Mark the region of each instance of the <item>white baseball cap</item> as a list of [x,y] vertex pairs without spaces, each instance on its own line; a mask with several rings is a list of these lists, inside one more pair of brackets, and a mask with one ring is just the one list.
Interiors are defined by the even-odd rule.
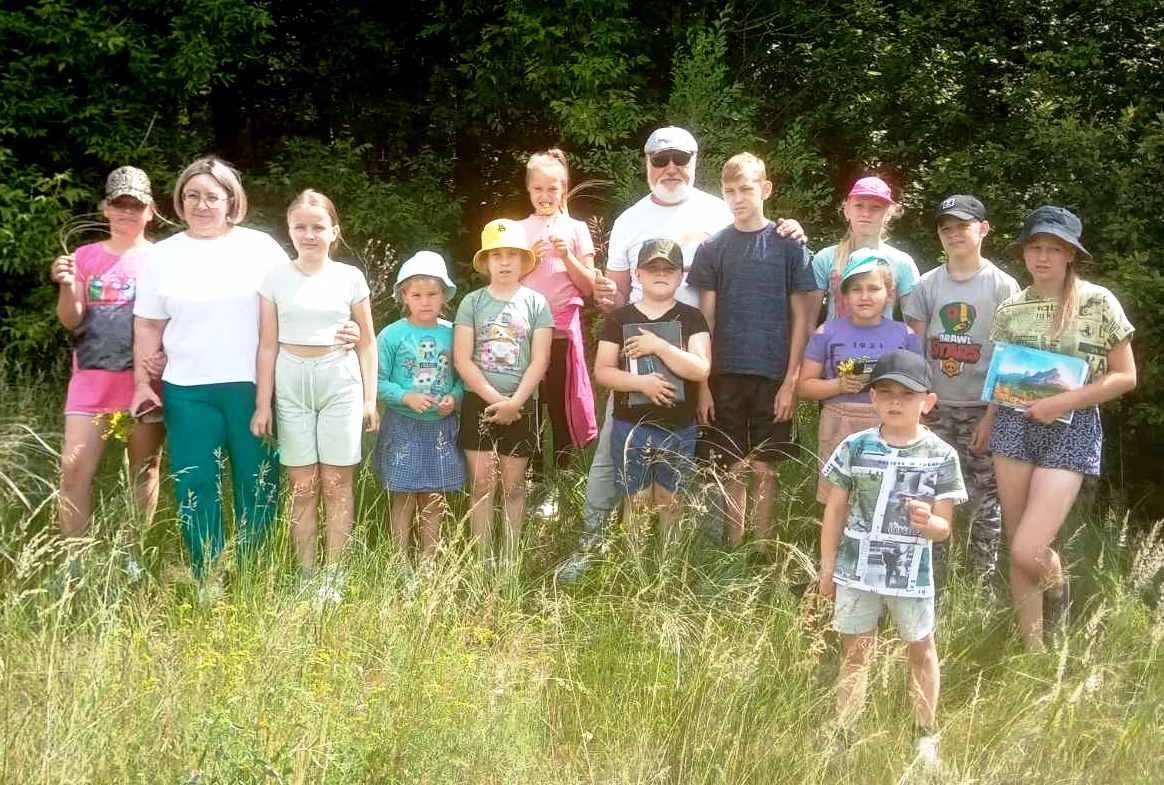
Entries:
[[644,146],[644,152],[649,155],[666,150],[676,150],[693,154],[698,153],[698,145],[692,134],[684,128],[670,126],[656,129],[649,137]]

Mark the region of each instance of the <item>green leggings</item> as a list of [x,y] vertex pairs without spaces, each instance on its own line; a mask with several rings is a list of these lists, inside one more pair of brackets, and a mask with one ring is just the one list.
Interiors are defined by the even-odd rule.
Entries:
[[164,412],[171,466],[175,479],[179,523],[190,554],[194,574],[201,577],[224,548],[224,531],[220,479],[220,463],[229,456],[233,493],[238,561],[243,565],[263,539],[277,511],[278,495],[278,467],[273,448],[250,433],[250,421],[254,411],[256,385],[249,382],[224,383],[185,386],[163,383]]

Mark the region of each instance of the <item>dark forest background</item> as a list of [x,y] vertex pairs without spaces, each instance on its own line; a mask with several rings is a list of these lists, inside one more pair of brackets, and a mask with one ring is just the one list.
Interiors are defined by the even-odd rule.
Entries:
[[[1085,242],[1096,258],[1082,273],[1114,289],[1136,325],[1141,388],[1108,411],[1108,478],[1137,505],[1153,501],[1164,460],[1164,406],[1160,357],[1164,350],[1164,19],[1155,0],[967,0],[954,4],[881,0],[812,3],[772,0],[734,5],[686,0],[609,0],[380,3],[222,0],[47,0],[0,6],[0,178],[0,351],[9,374],[61,363],[68,338],[55,322],[47,268],[52,256],[88,238],[78,218],[95,210],[104,176],[115,165],[134,164],[151,172],[163,211],[173,216],[166,193],[184,164],[201,153],[215,153],[238,165],[255,206],[249,223],[281,235],[283,206],[304,186],[317,187],[336,199],[349,246],[341,255],[360,262],[382,292],[397,262],[422,246],[446,251],[464,283],[480,226],[492,216],[524,216],[523,156],[551,144],[570,153],[576,181],[599,181],[571,202],[574,215],[604,223],[645,191],[640,150],[647,132],[664,123],[690,127],[702,144],[699,184],[716,192],[719,166],[731,153],[749,149],[766,158],[778,188],[769,213],[800,218],[817,248],[836,241],[843,229],[837,206],[846,186],[860,174],[876,172],[893,183],[906,209],[891,237],[926,269],[941,261],[931,218],[934,203],[949,192],[976,192],[992,211],[988,254],[1027,279],[1003,253],[1026,211],[1045,202],[1067,205],[1085,220]],[[377,317],[391,316],[382,296]]]

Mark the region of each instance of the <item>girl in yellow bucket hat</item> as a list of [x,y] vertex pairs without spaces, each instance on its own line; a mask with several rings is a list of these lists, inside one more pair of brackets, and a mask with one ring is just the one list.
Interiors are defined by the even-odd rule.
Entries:
[[521,284],[520,278],[532,270],[536,262],[520,222],[499,218],[486,224],[482,232],[481,249],[474,255],[473,268],[489,278],[489,285],[467,294],[458,307],[454,328],[454,367],[466,386],[457,445],[465,450],[472,505],[470,515],[472,531],[483,559],[491,555],[493,497],[500,474],[506,524],[505,556],[515,557],[525,511],[525,473],[530,456],[539,448],[536,393],[548,366],[553,329],[551,310],[544,296]]

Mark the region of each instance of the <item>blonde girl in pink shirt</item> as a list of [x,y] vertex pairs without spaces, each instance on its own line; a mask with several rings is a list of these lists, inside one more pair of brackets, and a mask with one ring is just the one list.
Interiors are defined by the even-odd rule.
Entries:
[[[154,202],[148,177],[141,169],[125,166],[110,172],[100,210],[108,222],[109,239],[82,246],[54,260],[50,276],[59,288],[57,315],[62,325],[73,333],[73,369],[66,397],[59,497],[59,528],[64,537],[80,537],[87,531],[91,512],[91,487],[106,445],[111,418],[129,410],[134,391],[132,337],[136,284],[150,243],[145,236],[146,227],[154,217]],[[164,430],[159,411],[148,412],[133,424],[126,439],[137,514],[146,523],[152,518],[158,501],[159,463]],[[132,561],[127,568],[134,573],[141,569]]]
[[562,468],[568,465],[576,448],[584,446],[597,436],[592,390],[583,342],[581,313],[584,298],[592,294],[595,277],[593,242],[587,225],[567,213],[568,169],[564,153],[556,148],[530,155],[526,169],[526,185],[534,212],[521,222],[536,260],[535,268],[522,279],[522,284],[544,296],[549,302],[555,326],[548,370],[540,388],[540,400],[548,406],[553,438],[555,467]]

